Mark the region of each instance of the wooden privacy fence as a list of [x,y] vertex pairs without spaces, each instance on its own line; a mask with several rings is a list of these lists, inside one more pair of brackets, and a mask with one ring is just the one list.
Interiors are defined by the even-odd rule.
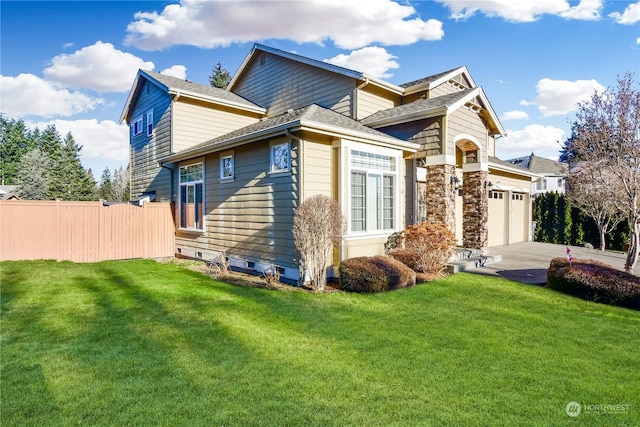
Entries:
[[10,200],[12,201],[0,201],[0,260],[30,260],[43,259],[68,260],[76,262],[94,262],[106,260],[167,257],[175,255],[175,227],[170,203],[145,203],[142,207],[126,204],[103,206],[102,202],[24,201]]

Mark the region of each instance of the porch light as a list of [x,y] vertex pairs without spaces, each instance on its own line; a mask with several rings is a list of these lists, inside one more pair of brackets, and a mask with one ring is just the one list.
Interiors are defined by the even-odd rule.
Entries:
[[485,181],[484,184],[485,189],[487,187],[488,187],[490,191],[493,186],[493,184],[489,181]]
[[457,188],[457,183],[458,185],[460,181],[459,179],[456,175],[452,175],[450,178],[450,184],[455,185]]

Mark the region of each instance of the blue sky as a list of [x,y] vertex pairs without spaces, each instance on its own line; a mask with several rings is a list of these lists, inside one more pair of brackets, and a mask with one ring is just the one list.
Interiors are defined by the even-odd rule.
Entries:
[[43,128],[53,122],[63,136],[70,130],[82,149],[82,161],[98,179],[105,166],[112,170],[128,163],[128,128],[118,121],[135,75],[139,67],[205,84],[218,60],[233,75],[255,42],[358,70],[398,85],[465,64],[477,84],[482,86],[509,135],[497,143],[498,157],[507,159],[534,153],[556,159],[561,143],[568,137],[576,103],[589,97],[595,90],[615,86],[617,76],[633,71],[637,82],[640,78],[640,1],[488,0],[397,1],[385,0],[218,1],[210,0],[154,1],[44,1],[0,1],[0,111],[10,118],[23,118],[28,125]]

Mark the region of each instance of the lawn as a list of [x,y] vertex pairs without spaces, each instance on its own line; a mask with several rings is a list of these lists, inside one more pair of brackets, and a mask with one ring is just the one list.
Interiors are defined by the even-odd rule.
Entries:
[[[275,291],[225,284],[180,266],[144,260],[89,264],[57,263],[52,261],[0,263],[1,294],[0,389],[1,426],[90,425],[322,426],[501,425],[640,425],[640,312],[587,302],[543,288],[477,275],[462,273],[409,289],[373,295],[339,293],[321,294]],[[582,405],[578,417],[568,417],[565,407],[574,400]]]

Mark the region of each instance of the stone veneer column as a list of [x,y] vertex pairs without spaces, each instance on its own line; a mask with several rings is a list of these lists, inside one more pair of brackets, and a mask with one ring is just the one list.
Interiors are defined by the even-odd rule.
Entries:
[[488,190],[485,186],[488,176],[486,171],[463,172],[463,245],[465,248],[481,250],[482,254],[487,253],[488,243]]
[[431,166],[427,166],[426,191],[425,203],[426,205],[426,220],[432,223],[445,224],[451,231],[455,233],[455,184],[451,184],[451,178],[455,173],[455,166],[451,165],[435,165]]

